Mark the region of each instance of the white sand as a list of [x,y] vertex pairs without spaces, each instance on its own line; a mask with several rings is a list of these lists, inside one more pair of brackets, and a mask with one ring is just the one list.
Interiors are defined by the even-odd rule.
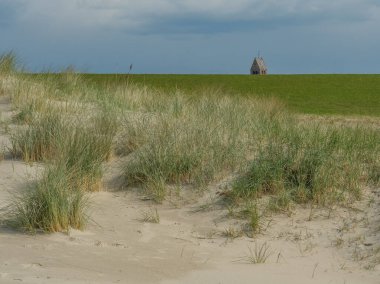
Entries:
[[[275,215],[264,223],[269,227],[254,239],[246,237],[230,240],[223,236],[223,231],[232,226],[239,228],[242,221],[226,218],[227,211],[218,205],[219,197],[214,190],[193,202],[182,202],[175,198],[159,205],[143,200],[136,191],[116,190],[118,184],[117,161],[113,161],[108,167],[104,182],[104,191],[92,194],[91,221],[84,232],[73,230],[66,233],[28,235],[0,226],[0,283],[286,283],[380,283],[380,192],[367,190],[363,201],[352,205],[359,210],[337,208],[332,211],[300,208],[291,216]],[[39,166],[31,166],[19,161],[13,161],[8,158],[0,162],[0,207],[6,206],[11,193],[21,191],[36,175]],[[257,242],[260,247],[265,241],[272,253],[265,264],[253,264],[248,261],[249,246],[253,251]],[[143,212],[157,208],[160,218],[160,224],[145,223],[140,220]],[[10,106],[0,102],[1,119],[9,118]],[[9,143],[6,133],[0,131],[0,143]]]

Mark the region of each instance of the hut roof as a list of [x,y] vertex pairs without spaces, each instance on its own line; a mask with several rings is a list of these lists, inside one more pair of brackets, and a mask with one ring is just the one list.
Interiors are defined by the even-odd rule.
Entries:
[[263,58],[261,57],[255,57],[253,65],[254,64],[256,63],[258,67],[262,70],[266,70],[267,68]]

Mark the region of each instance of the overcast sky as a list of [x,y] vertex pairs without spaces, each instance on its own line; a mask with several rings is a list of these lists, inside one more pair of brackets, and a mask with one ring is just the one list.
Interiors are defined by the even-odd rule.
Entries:
[[270,72],[278,74],[305,73],[380,73],[380,0],[106,0],[0,0],[0,53],[13,50],[29,70],[58,70],[72,64],[81,71],[101,73],[126,73],[133,62],[133,73],[220,73],[247,74],[253,59],[259,51],[266,61]]

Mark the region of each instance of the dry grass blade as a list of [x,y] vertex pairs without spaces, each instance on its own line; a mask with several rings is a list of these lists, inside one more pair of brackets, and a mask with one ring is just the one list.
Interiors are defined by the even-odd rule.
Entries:
[[160,217],[157,209],[149,209],[151,210],[144,211],[140,214],[142,215],[140,219],[142,222],[153,223],[159,223],[160,221]]
[[248,254],[240,260],[246,261],[253,264],[260,264],[265,263],[272,253],[268,244],[265,241],[262,245],[258,245],[256,241],[255,243],[255,247],[254,248],[250,247],[248,247]]
[[223,236],[224,236],[229,239],[235,239],[243,236],[243,231],[241,229],[237,229],[233,227],[228,227],[230,228],[226,228],[223,232]]

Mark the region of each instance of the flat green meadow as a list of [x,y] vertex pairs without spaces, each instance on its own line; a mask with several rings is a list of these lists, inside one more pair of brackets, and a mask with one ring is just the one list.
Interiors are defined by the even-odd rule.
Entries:
[[210,89],[216,89],[221,93],[236,96],[269,97],[277,98],[286,105],[289,109],[299,113],[316,114],[380,116],[380,75],[275,75],[261,76],[239,75],[134,75],[106,74],[83,74],[84,80],[101,85],[117,85],[130,83],[152,87],[164,91],[171,92],[176,89],[183,92],[194,94]]

